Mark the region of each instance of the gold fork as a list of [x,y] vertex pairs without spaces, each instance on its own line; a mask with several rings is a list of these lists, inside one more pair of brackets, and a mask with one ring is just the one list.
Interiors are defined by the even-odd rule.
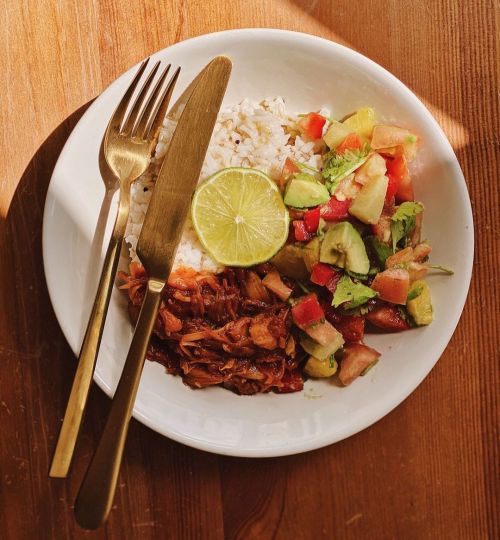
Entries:
[[67,476],[81,424],[93,375],[119,257],[129,213],[131,185],[148,167],[155,142],[155,138],[164,118],[180,69],[176,70],[165,86],[164,84],[171,65],[166,66],[151,91],[149,91],[160,65],[159,60],[151,69],[127,114],[134,93],[148,63],[149,57],[141,65],[109,121],[104,138],[104,154],[111,171],[119,180],[119,204],[115,222],[102,270],[96,295],[79,356],[78,364],[66,410],[51,466],[49,476],[62,478]]

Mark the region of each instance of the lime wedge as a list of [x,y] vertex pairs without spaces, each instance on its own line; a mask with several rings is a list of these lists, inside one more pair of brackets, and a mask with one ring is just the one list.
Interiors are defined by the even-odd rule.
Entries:
[[224,265],[246,267],[269,260],[284,244],[288,235],[289,217],[280,192],[274,181],[261,171],[245,168],[228,168],[215,173],[198,187],[193,197],[191,213],[195,229],[202,244],[215,260]]

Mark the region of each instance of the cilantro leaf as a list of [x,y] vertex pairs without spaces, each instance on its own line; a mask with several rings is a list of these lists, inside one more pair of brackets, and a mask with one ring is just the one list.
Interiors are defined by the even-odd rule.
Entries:
[[340,181],[347,177],[363,164],[368,158],[370,148],[366,145],[361,150],[348,150],[341,154],[337,154],[334,150],[330,150],[324,157],[324,163],[322,173],[323,177],[326,181],[326,186],[332,195]]
[[393,221],[399,221],[403,220],[408,217],[415,216],[423,211],[423,205],[418,202],[404,202],[399,206],[398,206],[395,212],[390,219]]
[[344,307],[351,308],[358,307],[377,295],[378,293],[372,289],[360,283],[356,283],[348,275],[343,275],[338,283],[332,300],[332,306],[336,307],[347,302],[349,303]]
[[396,252],[397,246],[400,240],[404,238],[412,231],[415,226],[415,216],[423,211],[423,204],[416,202],[403,202],[397,209],[391,218],[391,231],[393,252]]

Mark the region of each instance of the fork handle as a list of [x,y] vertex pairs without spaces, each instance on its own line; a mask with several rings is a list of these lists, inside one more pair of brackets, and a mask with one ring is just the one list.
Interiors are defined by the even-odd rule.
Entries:
[[103,331],[105,319],[111,295],[114,278],[117,268],[129,212],[130,196],[130,190],[126,186],[122,186],[117,214],[110,241],[106,253],[96,295],[81,348],[77,367],[63,421],[49,473],[49,477],[62,478],[67,476],[71,464],[76,442],[83,418]]
[[165,284],[161,280],[150,279],[137,324],[123,370],[111,405],[111,409],[101,438],[83,481],[75,503],[75,514],[77,522],[83,527],[89,529],[94,529],[104,522],[111,508],[133,407],[138,389],[147,349],[156,318],[161,297],[161,292]]

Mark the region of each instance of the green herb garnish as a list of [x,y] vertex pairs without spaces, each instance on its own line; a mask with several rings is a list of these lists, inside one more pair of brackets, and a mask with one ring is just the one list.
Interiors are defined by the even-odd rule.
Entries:
[[379,294],[369,287],[366,286],[361,283],[354,282],[348,275],[343,275],[338,283],[332,300],[332,306],[337,307],[347,302],[346,308],[351,309],[366,303],[370,299],[375,297]]
[[391,231],[393,252],[396,252],[399,241],[404,238],[414,229],[416,220],[415,216],[423,211],[423,204],[416,202],[403,202],[397,209],[391,218]]
[[368,158],[370,148],[366,144],[361,150],[348,150],[341,154],[337,154],[334,150],[330,150],[324,157],[324,162],[322,175],[325,180],[325,185],[332,195],[340,182],[352,173],[364,163]]

